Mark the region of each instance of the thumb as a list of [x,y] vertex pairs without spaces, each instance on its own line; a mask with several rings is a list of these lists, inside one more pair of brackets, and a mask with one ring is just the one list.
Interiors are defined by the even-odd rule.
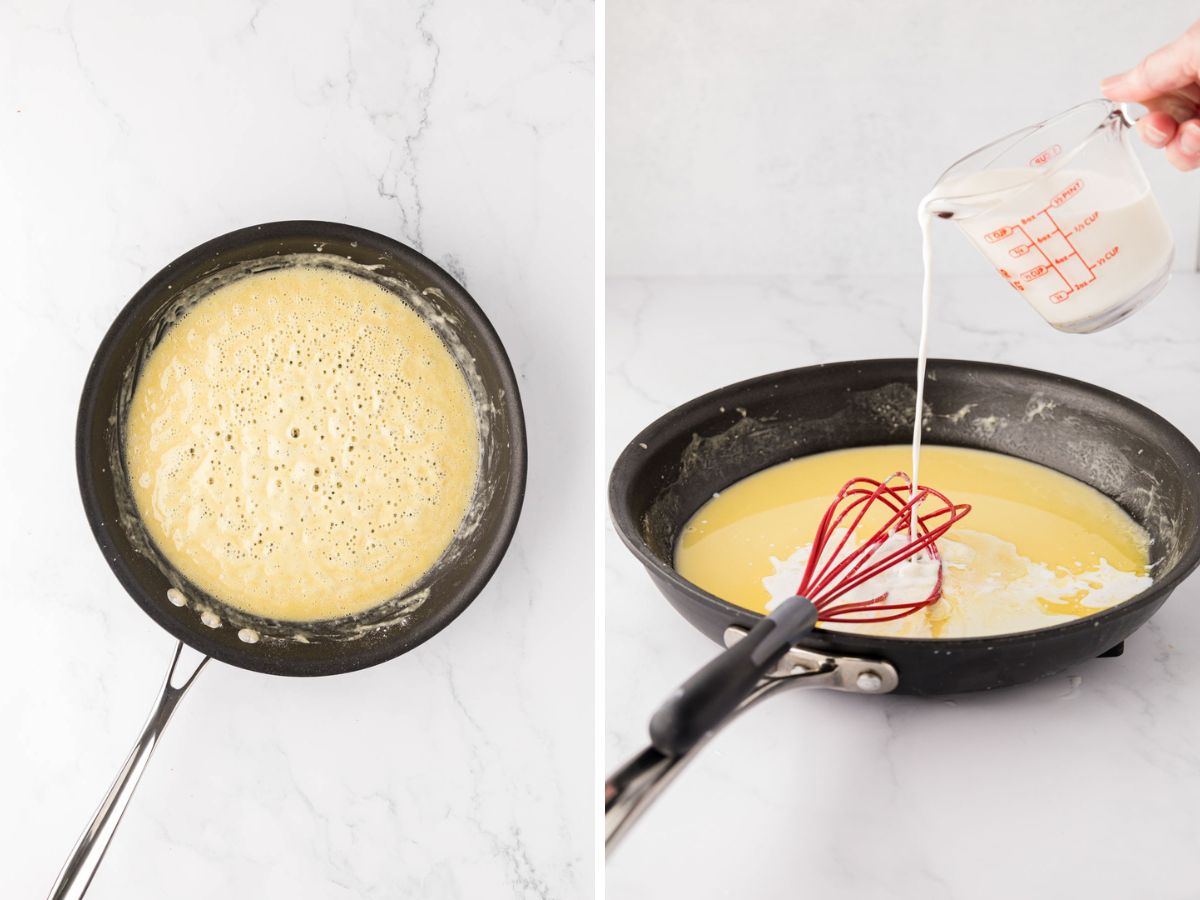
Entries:
[[1196,82],[1200,64],[1200,43],[1194,30],[1190,30],[1184,36],[1152,53],[1134,68],[1124,73],[1105,79],[1101,84],[1101,89],[1105,97],[1115,101],[1144,102]]

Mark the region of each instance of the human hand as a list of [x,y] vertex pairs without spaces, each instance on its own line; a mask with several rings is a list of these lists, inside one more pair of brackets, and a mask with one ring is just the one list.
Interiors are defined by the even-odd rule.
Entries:
[[1149,55],[1131,70],[1104,80],[1100,86],[1105,97],[1118,102],[1135,102],[1146,106],[1149,112],[1138,121],[1136,127],[1143,140],[1152,147],[1164,149],[1169,162],[1183,172],[1200,168],[1200,20],[1189,28],[1180,38]]

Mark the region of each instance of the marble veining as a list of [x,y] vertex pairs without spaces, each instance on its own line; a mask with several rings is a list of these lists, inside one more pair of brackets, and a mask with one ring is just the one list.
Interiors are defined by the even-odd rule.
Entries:
[[109,572],[87,529],[74,481],[74,419],[90,357],[114,315],[148,276],[184,250],[234,228],[278,219],[313,218],[354,223],[414,244],[462,281],[491,318],[515,363],[526,409],[532,459],[527,498],[514,543],[495,577],[473,605],[434,641],[372,670],[326,679],[280,679],[210,664],[177,710],[93,885],[89,898],[571,898],[592,896],[592,733],[590,656],[563,635],[587,642],[591,610],[563,598],[564,579],[591,579],[593,5],[583,0],[451,4],[443,0],[334,4],[227,1],[178,7],[133,0],[117,7],[61,2],[9,4],[1,54],[0,238],[7,269],[0,286],[0,378],[7,424],[3,443],[3,607],[9,638],[0,660],[0,715],[8,728],[0,752],[1,844],[0,897],[42,897],[133,743],[172,653],[172,641],[131,602]]
[[[1200,724],[1192,694],[1200,679],[1200,577],[1180,586],[1158,614],[1127,641],[1123,657],[1096,660],[1030,685],[983,694],[927,699],[797,691],[768,700],[716,738],[625,839],[606,865],[608,895],[633,900],[671,895],[695,898],[812,896],[954,900],[998,900],[1015,897],[1196,897],[1195,847],[1200,833]],[[607,418],[604,456],[609,463],[642,427],[680,402],[734,381],[782,369],[844,359],[913,355],[919,316],[920,273],[890,279],[865,271],[823,276],[609,278],[607,290]],[[931,354],[996,361],[1048,370],[1100,384],[1152,407],[1194,440],[1200,440],[1195,333],[1200,332],[1200,275],[1178,272],[1164,294],[1124,323],[1093,336],[1056,333],[982,265],[977,275],[957,275],[937,281]],[[645,745],[647,720],[658,703],[717,649],[671,610],[609,526],[606,535],[606,767],[610,770]],[[915,255],[920,245],[915,224],[909,242]]]

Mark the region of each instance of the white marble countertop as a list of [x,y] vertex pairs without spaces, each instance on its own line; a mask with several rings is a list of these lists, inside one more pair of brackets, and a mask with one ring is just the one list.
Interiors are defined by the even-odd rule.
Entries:
[[91,539],[74,482],[74,424],[79,393],[93,352],[116,312],[154,271],[192,246],[234,228],[279,219],[310,218],[354,223],[416,245],[460,278],[492,319],[517,368],[529,427],[531,472],[522,520],[506,560],[478,600],[437,638],[388,664],[339,678],[284,680],[210,664],[176,713],[89,893],[89,898],[571,898],[592,896],[592,709],[592,609],[565,585],[592,580],[593,6],[588,2],[275,3],[245,0],[186,5],[50,3],[6,4],[0,89],[0,238],[6,269],[0,285],[0,382],[3,386],[3,611],[7,638],[0,659],[0,848],[0,898],[42,897],[133,743],[170,658],[173,642],[123,593]]
[[[1200,880],[1200,712],[1195,699],[1200,680],[1200,576],[1179,588],[1152,621],[1127,640],[1123,657],[1096,660],[1032,685],[948,699],[872,698],[802,690],[771,699],[719,735],[629,834],[607,864],[608,896],[623,898],[819,897],[998,900],[1016,897],[1195,898]],[[636,432],[670,408],[711,389],[758,374],[833,360],[913,355],[919,321],[919,272],[897,277],[855,273],[837,277],[610,279],[608,287],[606,459],[611,462]],[[939,280],[931,354],[1031,366],[1095,382],[1150,406],[1200,442],[1200,274],[1178,273],[1163,296],[1118,327],[1094,336],[1060,335],[1044,323],[981,264],[980,274]],[[648,717],[668,692],[716,651],[667,605],[609,526],[607,547],[606,764],[610,770],[644,745]]]

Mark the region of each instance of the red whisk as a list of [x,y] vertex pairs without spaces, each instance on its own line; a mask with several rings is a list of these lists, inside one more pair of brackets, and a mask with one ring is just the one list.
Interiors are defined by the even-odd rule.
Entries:
[[[820,620],[831,622],[883,622],[905,617],[936,603],[941,596],[942,570],[935,541],[971,510],[968,504],[953,504],[945,495],[924,485],[913,490],[907,474],[897,473],[882,481],[856,477],[843,486],[819,523],[796,596],[784,600],[739,640],[690,678],[657,711],[649,724],[653,746],[665,756],[682,756],[711,731],[715,730],[753,690],[760,678]],[[874,596],[839,603],[846,595],[920,553],[938,563],[929,593],[914,601],[891,601],[886,590]],[[884,508],[884,523],[859,543],[856,532],[869,513]]]
[[[932,560],[940,560],[935,542],[972,509],[968,504],[954,504],[943,494],[925,485],[913,490],[907,474],[899,471],[883,481],[860,477],[844,484],[818,525],[797,595],[808,600],[817,611],[820,622],[883,622],[903,618],[937,602],[941,595],[942,573],[940,563],[930,593],[917,602],[889,603],[887,591],[867,600],[834,605],[835,601],[902,562],[926,552]],[[878,503],[890,510],[890,515],[870,537],[846,551],[864,517]],[[890,483],[901,479],[903,494]],[[897,542],[906,534],[910,537],[904,543]],[[933,499],[932,511],[925,503]]]

